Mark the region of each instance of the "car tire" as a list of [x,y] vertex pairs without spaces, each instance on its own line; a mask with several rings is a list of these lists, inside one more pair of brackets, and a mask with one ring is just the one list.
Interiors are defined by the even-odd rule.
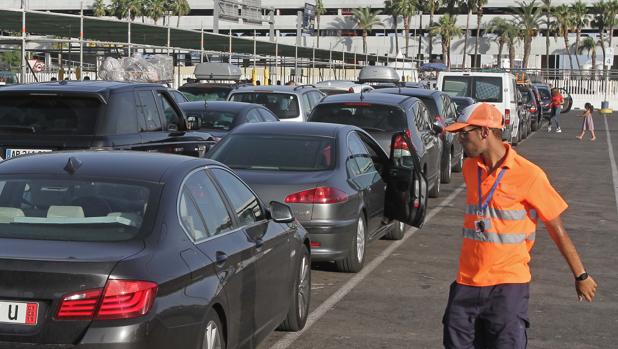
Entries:
[[440,170],[441,175],[440,180],[441,182],[446,184],[451,182],[452,174],[452,153],[450,149],[451,148],[444,149],[449,153],[443,155],[441,163],[441,172]]
[[531,122],[531,132],[536,131],[538,128],[538,117],[539,116],[535,115],[533,120]]
[[462,172],[463,168],[464,157],[464,153],[463,150],[462,150],[455,163],[453,168],[453,172]]
[[405,223],[398,221],[394,221],[394,223],[390,230],[384,237],[387,240],[400,240],[404,237],[405,233],[407,230],[407,226]]
[[343,259],[336,261],[336,267],[338,271],[348,273],[358,273],[363,267],[365,259],[366,235],[366,225],[362,213],[358,220],[356,230],[351,242],[350,250],[347,256]]
[[518,145],[521,139],[521,127],[518,127],[518,130],[516,136],[514,137],[510,136],[512,137],[511,144],[514,146]]
[[441,171],[438,167],[438,175],[437,175],[435,180],[434,185],[430,191],[429,189],[428,196],[431,198],[435,198],[439,197],[440,190],[441,176]]
[[223,333],[223,327],[220,320],[218,315],[213,309],[210,314],[207,318],[203,333],[204,333],[201,349],[226,349],[226,342]]
[[300,331],[305,325],[308,317],[311,292],[311,265],[310,254],[306,246],[303,246],[303,254],[298,264],[297,270],[296,270],[291,300],[289,306],[288,313],[286,319],[278,328],[278,330],[285,331]]

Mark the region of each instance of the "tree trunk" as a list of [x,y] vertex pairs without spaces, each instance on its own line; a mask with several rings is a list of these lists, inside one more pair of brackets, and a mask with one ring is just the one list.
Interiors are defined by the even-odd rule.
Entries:
[[548,15],[547,18],[547,23],[546,42],[546,69],[549,70],[549,55],[550,37],[550,25],[549,27],[550,19]]
[[320,15],[316,16],[317,30],[317,34],[316,45],[319,50],[320,29]]
[[177,28],[179,28],[180,20],[180,16],[181,18],[180,14],[178,14],[177,19]]
[[464,38],[464,47],[463,51],[462,68],[466,69],[465,68],[467,55],[467,43],[469,36],[469,26],[471,14],[471,10],[469,9],[467,16],[466,26]]
[[498,44],[499,46],[498,51],[497,68],[501,68],[501,58],[503,50],[504,42],[502,39],[499,39]]
[[448,56],[447,48],[447,44],[445,38],[443,37],[441,38],[442,54],[444,62],[445,63],[446,63],[448,68],[450,69],[450,60]]
[[395,34],[395,40],[396,52],[396,56],[399,52],[399,48],[398,35],[398,21],[397,17],[399,16],[393,16],[393,23]]
[[596,50],[594,46],[592,49],[591,55],[592,53],[592,80],[596,80]]
[[[433,36],[430,30],[429,32],[429,41],[428,48],[429,60],[431,60],[431,57],[433,49]],[[434,8],[432,7],[430,11],[430,26],[431,26],[433,22],[434,12]],[[431,2],[436,1],[434,0],[428,0]]]
[[423,28],[422,23],[423,13],[421,12],[420,11],[419,28],[418,47],[418,53],[417,53],[419,57],[416,58],[419,58],[420,57],[422,44],[422,36],[423,38],[422,32]]
[[450,70],[451,64],[450,45],[450,39],[446,38],[443,38],[443,41],[446,41],[446,49],[447,55],[448,67]]
[[514,67],[515,55],[515,49],[514,44],[513,42],[509,42],[508,45],[509,54],[509,58],[510,70],[512,71]]
[[576,32],[576,38],[574,54],[576,59],[577,65],[579,71],[581,69],[581,65],[578,56],[578,52],[580,39],[581,29],[578,29]]
[[568,32],[565,32],[564,36],[563,34],[565,48],[567,52],[570,64],[571,71],[572,70],[574,69],[573,65],[572,56],[570,52],[569,45],[568,36]]
[[404,31],[405,41],[404,39],[405,47],[405,56],[408,57],[409,57],[409,39],[410,23],[410,19],[411,18],[407,17],[405,18],[404,19]]
[[606,51],[604,42],[604,38],[603,31],[600,31],[600,39],[602,51],[603,61],[603,74],[605,74],[607,70],[606,65],[605,67],[606,55]]
[[[482,8],[478,8],[480,9],[477,12],[477,33],[475,43],[474,59],[474,63],[480,67],[480,57],[478,57],[479,48],[480,44],[480,36],[482,13]],[[477,59],[479,60],[477,63]]]
[[363,31],[362,33],[363,41],[363,53],[366,54],[367,52],[367,44],[366,40],[367,36],[367,31]]
[[531,35],[527,35],[525,38],[524,45],[524,50],[523,65],[523,69],[526,69],[527,67],[529,56],[530,54],[532,37]]

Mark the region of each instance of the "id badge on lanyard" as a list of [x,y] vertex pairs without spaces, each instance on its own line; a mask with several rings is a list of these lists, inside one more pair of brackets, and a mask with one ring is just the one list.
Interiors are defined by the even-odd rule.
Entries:
[[[488,193],[484,201],[482,198],[481,182],[482,183],[481,176],[482,178],[482,171],[479,167],[477,172],[478,186],[478,203],[476,215],[479,217],[485,217],[485,213],[496,189],[498,185],[502,179],[507,168],[502,168],[498,175],[496,180]],[[486,231],[488,224],[486,219],[477,219],[474,223],[476,233],[483,233]]]

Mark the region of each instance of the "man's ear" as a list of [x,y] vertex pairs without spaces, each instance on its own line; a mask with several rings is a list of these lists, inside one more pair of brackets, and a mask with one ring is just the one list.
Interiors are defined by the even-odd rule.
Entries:
[[481,135],[483,139],[485,139],[490,135],[488,134],[492,131],[490,129],[486,127],[482,127],[481,130]]

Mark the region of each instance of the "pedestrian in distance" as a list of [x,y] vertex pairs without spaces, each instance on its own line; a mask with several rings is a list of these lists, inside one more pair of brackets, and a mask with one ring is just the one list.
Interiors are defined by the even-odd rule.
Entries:
[[594,124],[592,116],[594,109],[591,103],[585,103],[585,111],[579,116],[583,117],[581,133],[577,138],[582,140],[585,133],[588,129],[591,133],[591,141],[596,141],[596,136],[594,130]]
[[552,89],[551,108],[551,116],[549,124],[547,131],[551,133],[552,127],[553,122],[555,126],[556,133],[560,133],[562,132],[560,127],[559,120],[561,109],[564,102],[564,98],[560,93],[558,89]]
[[468,157],[464,162],[463,175],[467,190],[463,229],[463,238],[456,281],[451,284],[448,301],[443,320],[443,344],[446,349],[477,348],[497,348],[524,349],[527,345],[529,285],[531,278],[529,263],[531,258],[530,252],[534,244],[536,227],[539,219],[545,224],[550,236],[564,257],[573,275],[576,293],[579,300],[592,301],[595,295],[597,284],[587,272],[561,221],[561,216],[568,205],[553,187],[542,169],[518,154],[509,144],[502,142],[503,116],[496,107],[488,103],[476,103],[464,109],[455,123],[446,127],[446,131],[456,133]]

